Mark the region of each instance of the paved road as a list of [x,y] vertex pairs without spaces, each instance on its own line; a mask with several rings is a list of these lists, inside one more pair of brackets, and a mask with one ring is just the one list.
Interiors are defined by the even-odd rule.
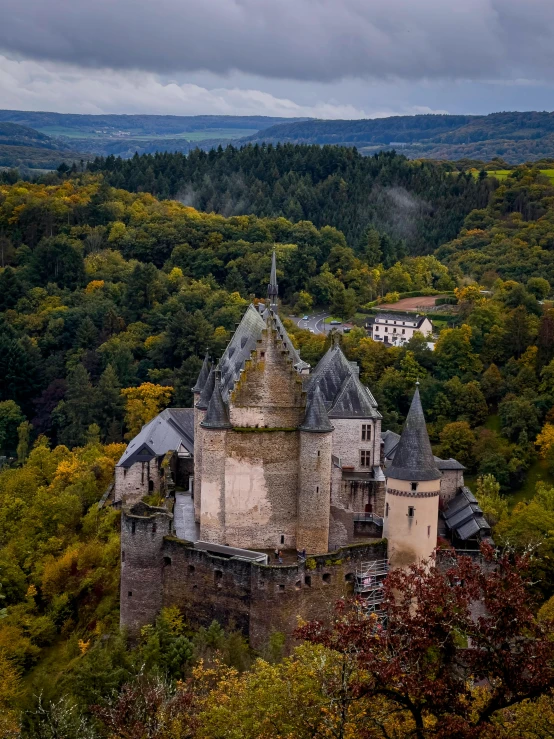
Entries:
[[174,516],[174,522],[176,537],[189,541],[199,541],[199,525],[194,522],[194,505],[190,493],[176,493],[175,497]]
[[331,314],[327,312],[321,312],[321,313],[310,315],[306,322],[302,317],[290,317],[297,324],[299,328],[310,330],[312,330],[314,334],[319,334],[328,333],[332,329],[337,329],[342,332],[342,325],[336,325],[332,326],[329,324],[324,323],[325,319]]

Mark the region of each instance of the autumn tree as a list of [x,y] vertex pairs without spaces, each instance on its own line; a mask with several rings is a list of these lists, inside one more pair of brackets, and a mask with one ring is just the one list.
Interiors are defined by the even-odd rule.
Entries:
[[128,431],[125,436],[127,439],[131,439],[139,432],[142,427],[160,413],[169,403],[173,391],[173,387],[163,386],[148,382],[143,384],[138,387],[122,389],[121,393],[125,399],[125,421]]
[[[387,615],[387,629],[379,630],[375,619],[356,604],[338,603],[336,620],[329,627],[316,620],[299,629],[296,636],[355,658],[359,671],[355,678],[358,697],[386,698],[395,709],[409,716],[415,725],[412,735],[420,739],[456,737],[471,738],[493,732],[496,719],[503,710],[544,695],[554,684],[552,624],[536,620],[529,598],[528,557],[505,552],[495,555],[491,547],[483,545],[485,567],[467,557],[452,558],[450,566],[430,566],[426,563],[411,566],[408,570],[393,570],[386,579],[384,608]],[[474,603],[481,603],[480,616],[476,619],[472,611]]]

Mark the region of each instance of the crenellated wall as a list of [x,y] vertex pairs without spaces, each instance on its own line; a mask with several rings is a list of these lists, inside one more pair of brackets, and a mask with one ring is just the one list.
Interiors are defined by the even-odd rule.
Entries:
[[[135,637],[139,635],[141,627],[154,621],[162,607],[177,605],[192,625],[209,625],[214,618],[224,626],[233,626],[249,637],[251,646],[258,650],[267,645],[270,635],[277,631],[286,634],[289,646],[299,618],[327,620],[331,615],[337,600],[352,593],[355,570],[363,562],[386,557],[386,542],[350,545],[330,554],[316,555],[292,565],[274,566],[220,557],[195,548],[193,544],[164,534],[163,525],[169,526],[172,517],[163,511],[140,504],[134,515],[124,507],[122,518],[122,549],[121,608],[121,624]],[[156,521],[156,532],[151,531]]]

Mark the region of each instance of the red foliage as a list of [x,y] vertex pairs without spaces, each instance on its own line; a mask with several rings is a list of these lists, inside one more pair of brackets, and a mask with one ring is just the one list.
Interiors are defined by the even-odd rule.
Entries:
[[[375,629],[375,617],[368,617],[357,602],[338,602],[336,620],[329,628],[318,622],[311,622],[298,630],[296,636],[352,656],[363,671],[357,690],[359,695],[381,695],[412,714],[419,737],[476,737],[496,735],[490,720],[496,711],[542,694],[554,685],[552,624],[538,623],[529,604],[528,583],[524,580],[528,558],[506,553],[496,555],[491,547],[483,546],[483,566],[467,557],[453,558],[451,567],[415,565],[408,570],[396,570],[390,573],[385,584],[386,630]],[[475,702],[472,690],[477,685],[487,688],[484,699]],[[434,717],[437,725],[431,730],[424,727],[425,717]]]

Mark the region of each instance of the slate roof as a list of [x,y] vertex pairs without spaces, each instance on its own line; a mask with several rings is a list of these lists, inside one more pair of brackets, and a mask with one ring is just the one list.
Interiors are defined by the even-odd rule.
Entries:
[[442,475],[438,468],[431,448],[419,393],[419,387],[417,383],[410,409],[392,462],[387,472],[387,477],[402,480],[419,481],[440,479]]
[[206,381],[202,390],[198,401],[196,404],[197,409],[206,410],[208,407],[210,398],[213,392],[215,380],[215,367],[212,366],[209,373]]
[[451,534],[455,534],[457,538],[464,541],[475,538],[481,539],[490,537],[491,533],[491,529],[483,514],[483,512],[474,496],[467,487],[463,487],[449,504],[446,509],[441,515],[445,523],[447,529]]
[[220,429],[231,428],[228,405],[224,401],[222,396],[220,371],[216,370],[215,384],[205,417],[201,424],[204,428]]
[[204,387],[210,371],[212,365],[209,358],[208,352],[206,352],[202,366],[195,385],[192,389],[192,393],[200,393]]
[[383,311],[378,313],[374,318],[373,323],[376,321],[383,320],[406,322],[420,326],[424,322],[427,317],[426,315],[419,315],[419,314],[387,312]]
[[238,380],[246,362],[250,357],[252,351],[256,348],[257,342],[262,336],[262,332],[266,327],[265,320],[251,303],[246,310],[218,364],[218,368],[221,372],[221,393],[224,401],[227,402],[230,393]]
[[117,465],[128,468],[136,462],[149,461],[154,458],[165,455],[169,451],[178,451],[182,445],[187,452],[192,455],[194,451],[194,408],[175,408],[165,410],[144,426],[139,433],[130,442]]
[[306,431],[320,433],[331,432],[334,428],[330,422],[320,389],[317,385],[314,392],[307,403],[305,417],[301,426],[299,427],[301,431]]
[[377,408],[377,404],[372,394],[361,382],[359,378],[359,369],[356,363],[348,362],[339,345],[335,344],[324,355],[310,376],[306,379],[305,386],[309,401],[317,387],[321,390],[324,403],[330,418],[369,418],[378,419],[382,417]]

